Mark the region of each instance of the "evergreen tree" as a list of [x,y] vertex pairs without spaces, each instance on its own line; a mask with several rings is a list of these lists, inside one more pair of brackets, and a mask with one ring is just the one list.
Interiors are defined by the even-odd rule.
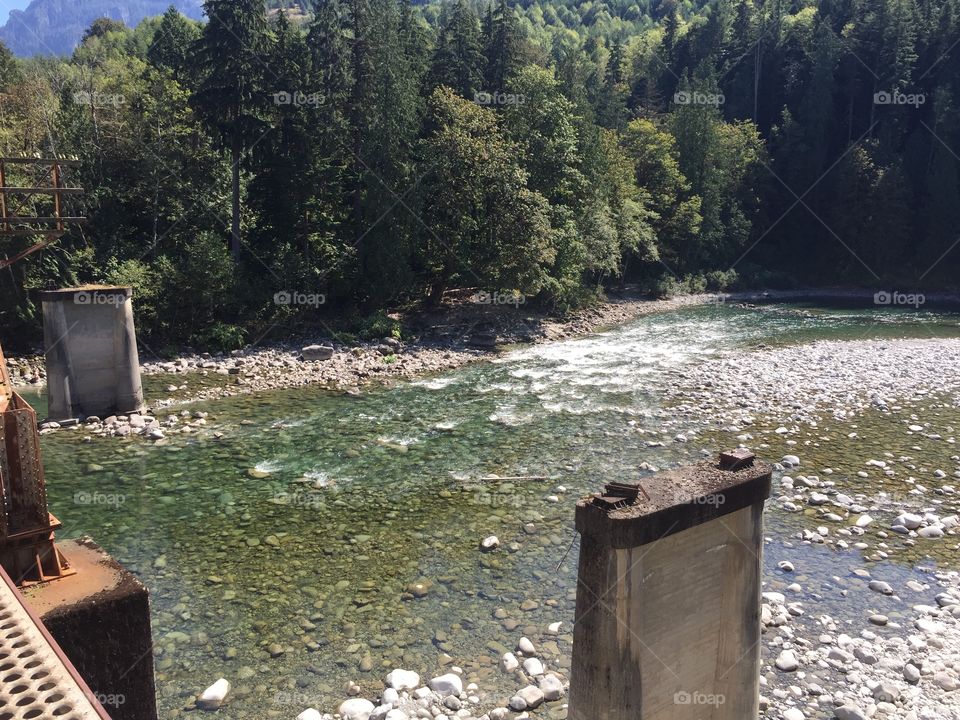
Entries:
[[147,51],[147,59],[153,67],[169,70],[178,81],[182,82],[187,79],[187,65],[189,61],[190,49],[200,34],[198,25],[185,17],[172,5],[164,14]]
[[268,31],[263,0],[206,0],[204,7],[208,20],[193,48],[193,66],[200,74],[192,101],[195,109],[221,147],[230,153],[232,210],[230,227],[231,253],[235,262],[239,262],[241,247],[241,171],[251,149],[269,130],[264,121],[267,93],[264,86],[265,58],[268,47]]
[[509,79],[517,71],[522,38],[513,9],[508,6],[506,0],[498,0],[496,11],[490,6],[484,28],[484,53],[486,66],[485,79],[485,88],[491,92],[503,92],[507,88]]
[[446,9],[446,19],[439,32],[430,68],[430,81],[432,86],[445,86],[451,88],[462,97],[472,99],[484,83],[483,65],[484,61],[482,50],[479,24],[476,15],[464,0],[457,0],[453,6]]
[[309,50],[301,33],[291,27],[285,13],[281,11],[278,15],[270,50],[264,59],[269,71],[273,103],[267,120],[272,130],[253,150],[255,178],[250,183],[250,205],[257,220],[255,252],[260,260],[274,267],[277,277],[292,279],[283,287],[297,287],[306,292],[308,280],[301,277],[291,278],[283,263],[293,253],[299,250],[299,257],[290,260],[297,266],[310,258],[308,237],[312,229],[307,210],[312,188],[303,180],[311,175],[313,150],[313,139],[309,117],[326,101],[321,89],[311,84]]

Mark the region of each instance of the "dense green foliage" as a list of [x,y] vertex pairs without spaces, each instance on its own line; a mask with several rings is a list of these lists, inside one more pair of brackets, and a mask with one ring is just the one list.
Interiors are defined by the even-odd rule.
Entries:
[[[90,224],[3,278],[2,327],[36,331],[35,291],[43,285],[92,280],[135,284],[142,332],[151,347],[187,342],[212,348],[254,341],[295,321],[369,315],[400,304],[439,301],[447,290],[473,288],[519,292],[546,307],[565,308],[593,299],[610,283],[635,280],[663,292],[744,284],[861,283],[905,289],[949,284],[959,265],[958,230],[960,0],[722,0],[709,4],[658,0],[543,0],[515,7],[502,0],[413,5],[407,0],[317,0],[307,20],[265,10],[261,0],[207,0],[208,23],[202,26],[172,11],[129,30],[101,22],[68,61],[15,61],[0,50],[0,151],[6,154],[59,152],[79,156]],[[4,241],[9,254],[27,242]]]

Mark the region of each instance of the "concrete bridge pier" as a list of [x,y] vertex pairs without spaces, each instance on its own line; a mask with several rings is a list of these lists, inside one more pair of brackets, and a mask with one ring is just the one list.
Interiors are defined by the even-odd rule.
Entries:
[[602,494],[579,501],[575,523],[582,537],[568,718],[574,720],[743,720],[758,716],[760,653],[760,606],[763,503],[770,493],[771,466],[757,462],[750,451],[738,450],[692,466],[659,474],[634,483],[608,485]]
[[142,411],[143,399],[132,304],[132,289],[127,287],[86,286],[41,292],[49,399],[49,419],[59,421],[90,416],[102,417],[117,414],[124,414]]

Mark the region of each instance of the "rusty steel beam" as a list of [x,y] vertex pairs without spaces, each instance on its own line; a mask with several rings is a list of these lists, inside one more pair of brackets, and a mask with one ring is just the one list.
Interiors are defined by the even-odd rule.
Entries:
[[0,565],[22,586],[57,579],[74,573],[54,542],[55,532],[62,525],[48,510],[45,481],[35,412],[29,404],[13,390],[2,351],[0,347],[0,511]]

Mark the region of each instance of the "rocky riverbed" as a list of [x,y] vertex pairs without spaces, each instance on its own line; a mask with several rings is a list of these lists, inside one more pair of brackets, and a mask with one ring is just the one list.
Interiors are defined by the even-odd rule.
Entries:
[[[144,578],[153,593],[158,685],[165,719],[181,718],[197,707],[198,693],[221,677],[230,682],[221,715],[244,720],[378,713],[385,717],[565,717],[565,697],[532,709],[510,710],[544,692],[534,659],[563,686],[569,678],[577,547],[571,528],[574,501],[604,480],[628,480],[641,471],[683,463],[739,443],[780,464],[767,512],[764,567],[763,716],[772,720],[869,717],[903,720],[959,717],[951,684],[957,677],[956,605],[960,456],[956,448],[956,317],[895,316],[878,328],[905,337],[862,340],[878,318],[783,308],[717,306],[652,317],[596,335],[509,350],[492,362],[357,394],[279,390],[167,409],[152,416],[166,437],[154,443],[76,442],[87,430],[49,434],[43,439],[53,509],[68,529],[89,532]],[[385,676],[400,667],[420,674],[419,685],[393,694]],[[456,701],[430,687],[430,679],[452,674],[462,681]],[[196,382],[198,372],[173,375]]]

